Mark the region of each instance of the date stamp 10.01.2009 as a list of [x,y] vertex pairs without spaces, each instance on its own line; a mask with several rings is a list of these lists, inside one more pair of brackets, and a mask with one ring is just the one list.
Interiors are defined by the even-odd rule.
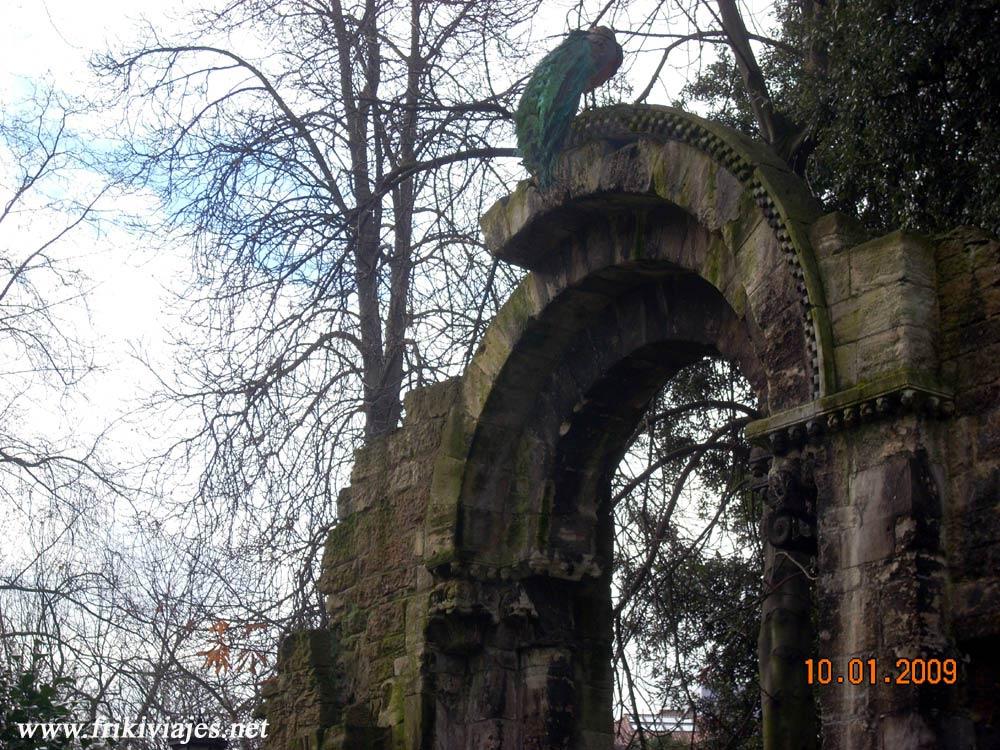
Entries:
[[808,684],[828,685],[833,684],[844,684],[859,685],[863,684],[918,685],[954,685],[958,679],[958,666],[955,659],[921,658],[897,658],[891,667],[887,667],[876,658],[863,659],[855,658],[848,660],[845,671],[837,671],[831,659],[804,659]]

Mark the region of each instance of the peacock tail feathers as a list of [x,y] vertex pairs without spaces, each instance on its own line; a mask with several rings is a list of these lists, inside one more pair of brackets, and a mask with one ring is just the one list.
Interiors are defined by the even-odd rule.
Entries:
[[581,96],[588,88],[588,83],[597,71],[597,64],[592,55],[588,31],[572,31],[558,47],[546,55],[536,68],[523,93],[515,115],[517,141],[525,167],[536,176],[542,188],[551,184],[555,161],[579,106]]

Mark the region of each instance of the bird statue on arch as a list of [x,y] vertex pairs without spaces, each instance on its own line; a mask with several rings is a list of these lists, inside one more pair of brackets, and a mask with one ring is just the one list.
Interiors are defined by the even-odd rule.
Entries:
[[534,70],[521,97],[515,116],[517,142],[524,166],[536,177],[542,189],[552,183],[554,163],[569,131],[571,122],[577,111],[581,96],[608,81],[623,63],[623,52],[611,28],[597,27],[587,31],[573,30],[560,45],[546,55]]

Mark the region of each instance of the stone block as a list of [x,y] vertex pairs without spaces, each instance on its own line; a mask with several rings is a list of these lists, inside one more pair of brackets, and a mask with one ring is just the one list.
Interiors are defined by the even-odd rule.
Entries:
[[838,344],[854,341],[888,330],[906,325],[936,330],[938,326],[936,298],[932,290],[898,282],[856,293],[852,297],[830,306],[829,314],[835,340]]
[[856,341],[836,345],[834,349],[834,358],[839,388],[844,389],[859,383],[858,369],[858,345]]
[[[785,304],[795,297],[794,286],[788,265],[773,230],[767,223],[762,221],[756,226],[745,247],[736,257],[737,272],[752,302],[755,297],[763,294],[769,296],[780,296]],[[782,289],[784,293],[779,295],[774,294],[776,289]],[[757,318],[763,325],[765,321],[757,314]]]
[[407,424],[411,424],[416,421],[441,417],[445,415],[453,405],[457,395],[461,377],[453,377],[443,381],[411,390],[404,397],[404,406],[407,416]]
[[998,370],[997,363],[1000,363],[1000,343],[983,345],[955,358],[956,385],[960,391],[986,386],[998,381]]
[[819,266],[827,304],[831,305],[845,301],[852,296],[850,259],[847,254],[824,257],[819,260]]
[[371,608],[367,620],[366,634],[374,640],[379,641],[388,636],[400,632],[404,627],[404,602],[397,600],[378,605]]
[[900,714],[890,715],[881,717],[878,725],[879,748],[907,748],[907,750],[939,750],[941,746],[937,736],[930,725],[928,717],[922,715],[916,710],[911,710]]
[[897,231],[853,248],[850,252],[851,264],[851,287],[854,294],[863,294],[868,291],[898,284],[931,288],[936,287],[936,264],[933,245],[922,237],[901,231]]
[[[600,169],[599,187],[602,191],[643,194],[651,191],[651,181],[652,165],[661,150],[651,144],[640,142],[634,142],[605,153],[604,157],[598,165],[593,161],[582,164],[577,161],[574,169],[568,169],[568,176],[593,171],[596,167]],[[588,184],[584,189],[589,192],[592,188]],[[571,179],[580,179],[575,176]]]
[[958,330],[945,335],[942,344],[942,357],[952,357],[995,344],[1000,343],[1000,316],[997,316],[967,324],[958,328]]
[[722,235],[726,245],[730,248],[734,258],[745,248],[753,247],[748,244],[749,239],[754,235],[761,223],[765,223],[765,218],[755,204],[751,190],[744,190],[740,197],[740,206],[741,210],[739,216],[724,226],[722,230]]
[[908,325],[901,326],[865,337],[857,342],[857,377],[859,383],[904,368],[915,370],[936,371],[938,361],[934,334],[926,328]]
[[[862,225],[856,218],[840,212],[833,212],[819,217],[812,224],[809,229],[809,237],[811,245],[821,264],[847,249],[863,243],[868,239],[867,232]],[[829,287],[826,287],[829,301]]]

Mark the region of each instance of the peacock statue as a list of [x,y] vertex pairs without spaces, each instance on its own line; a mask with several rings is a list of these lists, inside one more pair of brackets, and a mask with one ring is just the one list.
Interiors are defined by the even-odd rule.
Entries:
[[561,44],[545,56],[534,71],[521,97],[515,116],[517,142],[524,166],[537,178],[540,187],[545,188],[552,183],[554,163],[568,133],[571,122],[577,111],[582,94],[598,87],[611,78],[623,62],[623,51],[616,41],[613,30],[605,27],[597,27],[588,31],[578,30],[572,31]]

